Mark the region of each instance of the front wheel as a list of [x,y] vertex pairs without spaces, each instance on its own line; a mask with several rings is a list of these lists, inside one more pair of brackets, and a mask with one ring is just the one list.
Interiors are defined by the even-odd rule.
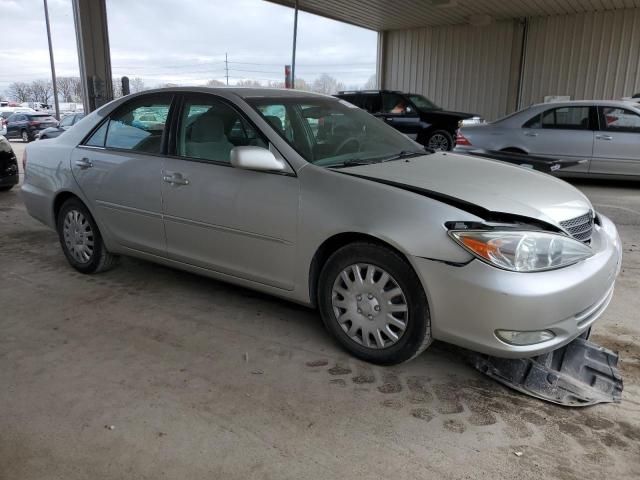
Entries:
[[426,147],[434,151],[450,151],[453,147],[453,139],[452,135],[448,132],[444,130],[436,130],[426,135],[424,140],[421,143]]
[[69,263],[78,271],[85,274],[98,273],[110,269],[116,262],[118,257],[107,251],[95,221],[83,203],[78,198],[70,198],[61,206],[57,219],[57,228],[60,241],[63,251]]
[[334,253],[324,265],[319,280],[318,301],[324,324],[342,346],[355,356],[369,362],[386,365],[398,364],[410,360],[422,352],[432,342],[429,311],[425,293],[417,276],[410,265],[395,251],[375,243],[359,242],[345,246]]

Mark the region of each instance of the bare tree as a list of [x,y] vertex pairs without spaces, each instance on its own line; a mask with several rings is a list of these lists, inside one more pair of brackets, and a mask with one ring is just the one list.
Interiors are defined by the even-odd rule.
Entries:
[[216,79],[210,79],[205,85],[205,86],[210,87],[218,87],[225,86],[227,85],[223,82]]
[[144,82],[141,78],[137,77],[130,79],[130,93],[137,93],[146,90],[147,88]]
[[378,88],[377,85],[377,77],[374,73],[374,75],[371,75],[365,83],[364,85],[364,89],[369,90],[374,90]]
[[19,103],[28,102],[31,98],[31,90],[30,85],[24,82],[14,82],[9,85],[6,91],[8,98],[12,99]]
[[325,73],[323,73],[313,82],[312,87],[312,91],[329,95],[337,92],[344,89],[344,84],[338,81],[333,77]]
[[48,105],[49,104],[53,94],[51,82],[47,80],[35,80],[30,84],[31,92],[31,97],[34,102],[38,102],[43,103]]
[[81,92],[80,77],[57,77],[56,79],[57,81],[58,91],[62,98],[64,102],[76,102],[80,101],[81,95],[77,95],[80,90]]
[[260,82],[256,80],[253,80],[247,79],[245,80],[238,80],[235,85],[241,87],[255,87],[260,88],[265,86]]

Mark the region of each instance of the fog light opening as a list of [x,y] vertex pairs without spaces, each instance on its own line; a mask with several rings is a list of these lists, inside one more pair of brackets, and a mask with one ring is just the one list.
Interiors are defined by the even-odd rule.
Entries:
[[545,342],[552,339],[556,336],[551,330],[530,331],[496,330],[495,334],[497,338],[504,342],[512,345],[523,346],[532,345]]

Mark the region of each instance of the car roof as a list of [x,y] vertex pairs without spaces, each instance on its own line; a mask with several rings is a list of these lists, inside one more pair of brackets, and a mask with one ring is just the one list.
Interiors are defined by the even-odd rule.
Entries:
[[310,97],[330,99],[335,99],[334,97],[318,93],[292,89],[274,88],[234,87],[210,87],[195,86],[191,87],[171,87],[148,90],[131,95],[131,97],[147,94],[169,92],[214,93],[222,92],[234,94],[243,99],[250,98],[280,98],[284,97],[299,98]]
[[541,103],[535,104],[530,106],[530,108],[537,107],[569,106],[585,106],[592,105],[617,106],[624,107],[633,106],[637,106],[636,102],[634,102],[623,100],[572,100],[570,101],[564,101]]

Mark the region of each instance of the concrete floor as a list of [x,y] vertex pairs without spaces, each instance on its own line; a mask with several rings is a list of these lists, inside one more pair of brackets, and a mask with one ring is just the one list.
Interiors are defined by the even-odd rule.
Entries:
[[456,355],[437,344],[411,363],[391,368],[376,367],[354,360],[338,348],[324,331],[316,312],[246,290],[133,259],[124,259],[117,269],[98,276],[83,276],[67,266],[54,233],[28,217],[15,189],[0,196],[0,479],[117,479],[130,478],[321,479],[338,478],[529,479],[640,478],[640,294],[640,185],[576,182],[601,211],[614,219],[623,237],[625,257],[613,302],[595,328],[595,340],[620,352],[625,388],[622,404],[576,409],[561,408],[511,392],[471,369]]

